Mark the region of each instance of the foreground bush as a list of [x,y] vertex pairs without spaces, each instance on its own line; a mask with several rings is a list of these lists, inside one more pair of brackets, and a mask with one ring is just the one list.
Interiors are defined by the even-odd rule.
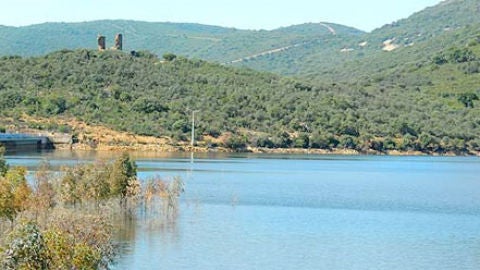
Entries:
[[[149,180],[142,188],[137,177],[136,165],[126,153],[113,162],[96,162],[92,164],[86,164],[72,168],[64,168],[60,175],[51,174],[47,163],[41,165],[35,177],[33,187],[26,182],[26,169],[17,167],[9,168],[0,178],[0,269],[108,269],[115,255],[115,247],[113,239],[116,227],[114,221],[120,219],[134,219],[139,215],[152,219],[176,217],[177,200],[183,189],[183,183],[179,177],[167,182],[157,178]],[[0,154],[0,164],[5,164],[3,158]]]

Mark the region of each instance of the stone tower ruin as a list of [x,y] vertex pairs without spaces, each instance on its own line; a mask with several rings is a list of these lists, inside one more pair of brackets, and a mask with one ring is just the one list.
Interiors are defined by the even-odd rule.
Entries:
[[[115,50],[122,50],[123,48],[123,35],[119,33],[119,34],[116,35],[114,41],[114,46],[110,49]],[[98,50],[100,51],[104,51],[106,48],[106,40],[105,36],[99,34],[97,37],[98,46]]]
[[115,40],[114,49],[117,50],[122,50],[123,48],[123,36],[122,34],[118,34],[115,36]]
[[106,46],[105,37],[106,36],[98,35],[97,39],[98,45],[98,50],[101,51],[105,50]]

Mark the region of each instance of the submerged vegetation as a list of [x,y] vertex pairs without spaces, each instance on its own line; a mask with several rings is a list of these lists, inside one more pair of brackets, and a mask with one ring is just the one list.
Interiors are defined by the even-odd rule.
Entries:
[[183,190],[182,181],[178,178],[166,182],[157,178],[149,180],[146,185],[141,184],[136,175],[136,165],[126,153],[113,162],[99,162],[81,165],[73,168],[63,168],[62,173],[50,173],[48,162],[41,165],[32,182],[26,179],[26,168],[18,167],[7,168],[3,158],[0,158],[1,171],[7,171],[0,176],[0,269],[108,269],[115,256],[116,248],[113,238],[116,230],[115,220],[122,219],[129,220],[144,217],[174,221],[177,209],[177,198]]

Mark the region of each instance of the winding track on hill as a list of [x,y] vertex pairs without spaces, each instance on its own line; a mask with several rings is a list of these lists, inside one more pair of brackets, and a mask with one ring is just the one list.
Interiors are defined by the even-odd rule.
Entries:
[[[239,63],[257,58],[262,56],[274,54],[283,52],[293,48],[308,44],[314,41],[309,41],[311,42],[305,42],[294,44],[295,45],[286,46],[265,51],[240,58],[227,62],[222,63],[226,65]],[[326,28],[332,35],[336,35],[336,33],[335,29],[328,25],[324,23],[322,23],[318,24]]]

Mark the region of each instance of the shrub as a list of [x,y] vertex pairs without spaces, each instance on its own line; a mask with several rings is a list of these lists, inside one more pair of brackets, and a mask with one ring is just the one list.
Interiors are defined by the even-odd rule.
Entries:
[[228,139],[226,143],[226,147],[236,150],[244,150],[247,146],[247,141],[246,137],[242,136],[238,136],[234,135]]
[[[136,175],[136,165],[126,153],[112,163],[98,162],[64,170],[63,177],[57,178],[49,174],[47,164],[43,164],[35,176],[35,188],[31,198],[29,191],[32,190],[25,179],[25,168],[10,168],[5,175],[0,177],[0,217],[6,217],[13,222],[17,213],[22,212],[22,218],[27,219],[13,227],[13,231],[7,235],[4,231],[0,236],[0,269],[107,269],[114,255],[112,240],[113,231],[112,220],[118,218],[131,218],[140,205],[142,197],[150,196],[147,189],[142,193],[141,187]],[[183,192],[184,186],[180,178],[175,178],[167,183],[160,180],[154,182],[158,192],[153,195],[157,198],[147,207],[154,207],[159,204],[167,206],[167,218],[176,216],[179,195]],[[118,200],[132,204],[113,204]],[[0,225],[5,220],[0,218]]]
[[329,149],[331,145],[331,141],[329,137],[325,135],[317,133],[315,133],[312,137],[310,141],[310,146],[311,148],[320,149]]
[[459,66],[459,69],[465,73],[466,74],[475,74],[480,72],[480,62],[476,61],[474,62],[469,62],[463,65]]
[[339,142],[338,147],[348,149],[355,149],[357,145],[357,144],[352,136],[347,135],[343,135],[339,138]]
[[391,137],[386,137],[384,140],[383,145],[384,143],[384,149],[387,150],[393,150],[397,148],[396,143]]
[[2,268],[6,270],[23,269],[37,269],[41,270],[45,269],[49,269],[47,251],[43,236],[38,226],[32,222],[27,222],[16,227],[14,231],[10,234],[6,250],[4,252],[1,264]]
[[178,57],[175,54],[171,53],[165,53],[164,55],[163,53],[163,58],[164,60],[169,62],[174,60]]
[[26,179],[26,169],[22,167],[15,167],[10,169],[6,172],[5,176],[0,178],[0,217],[6,217],[13,223],[14,220],[17,214],[22,211],[27,207],[29,197],[32,192],[31,188],[28,185]]
[[310,140],[308,134],[302,133],[296,139],[295,137],[294,143],[294,147],[297,148],[308,148],[310,145]]
[[275,148],[275,144],[274,143],[270,138],[265,136],[260,136],[262,137],[257,138],[256,146],[258,147],[269,148]]
[[474,93],[469,92],[465,93],[461,93],[458,97],[457,100],[461,103],[467,108],[473,108],[474,106],[474,101],[479,100],[479,97]]

